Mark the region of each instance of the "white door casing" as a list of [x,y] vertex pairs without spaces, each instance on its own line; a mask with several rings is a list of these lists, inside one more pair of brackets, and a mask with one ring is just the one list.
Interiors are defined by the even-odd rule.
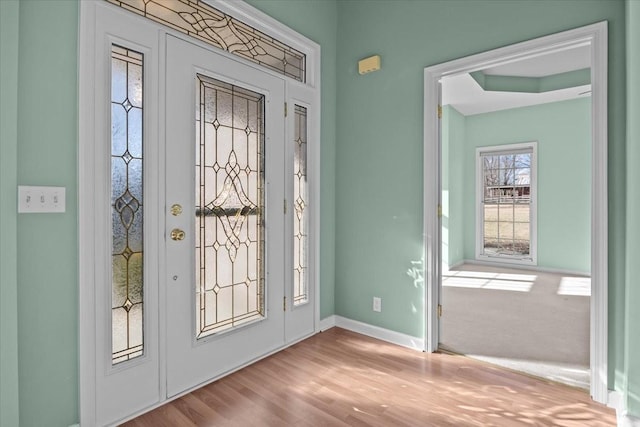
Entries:
[[[320,57],[319,46],[242,2],[205,0],[226,13],[230,13],[263,32],[276,36],[307,55],[307,83],[297,82],[205,44],[102,1],[86,0],[80,6],[79,211],[79,273],[80,425],[114,425],[161,404],[178,395],[280,349],[317,331],[319,326],[318,276],[319,192],[319,86]],[[168,213],[175,192],[168,177],[173,163],[173,140],[166,139],[173,128],[165,123],[165,107],[173,119],[179,111],[170,112],[166,90],[173,82],[166,78],[167,45],[170,39],[205,53],[207,61],[222,61],[222,69],[210,70],[206,65],[200,69],[222,80],[228,79],[267,95],[267,115],[279,116],[279,125],[274,128],[274,149],[270,158],[274,181],[281,182],[266,193],[271,208],[266,252],[272,267],[268,269],[267,318],[236,331],[229,331],[196,343],[192,336],[181,338],[178,331],[194,331],[191,307],[172,312],[167,306],[192,298],[182,291],[190,287],[186,278],[195,276],[192,260],[174,258],[171,253],[173,242],[168,236],[176,224]],[[109,58],[112,43],[133,49],[144,55],[144,201],[145,205],[144,258],[145,354],[127,363],[111,366],[110,315],[111,230],[109,226],[110,194]],[[292,208],[283,214],[283,199],[291,200],[287,144],[291,140],[292,114],[283,120],[283,106],[285,99],[292,108],[294,102],[309,109],[309,161],[307,173],[309,178],[309,302],[293,308],[290,262],[293,244],[289,242]],[[205,374],[191,376],[182,370],[189,352],[198,352],[217,341],[238,344],[237,353],[229,352],[219,366]],[[179,139],[189,147],[194,146],[192,124],[187,135]],[[194,170],[192,155],[188,173],[173,175],[183,179]],[[182,110],[192,110],[193,102],[189,100]],[[179,340],[186,345],[171,353]],[[255,335],[242,338],[244,328]],[[243,71],[252,75],[243,80],[239,76]],[[184,227],[187,237],[193,224]],[[286,312],[282,302],[285,294],[287,298]],[[193,195],[192,184],[185,195]],[[255,341],[255,345],[246,346],[246,341]],[[180,281],[186,288],[175,287]]]
[[593,399],[601,403],[606,403],[608,398],[607,376],[608,340],[608,245],[607,150],[607,22],[594,24],[485,52],[425,68],[424,73],[424,248],[425,304],[425,351],[437,351],[439,339],[439,329],[438,304],[440,304],[441,226],[437,213],[441,195],[440,174],[440,122],[437,111],[441,98],[439,87],[441,78],[474,71],[579,45],[589,44],[591,51],[592,118],[592,143],[591,258],[590,363],[591,380],[590,393]]

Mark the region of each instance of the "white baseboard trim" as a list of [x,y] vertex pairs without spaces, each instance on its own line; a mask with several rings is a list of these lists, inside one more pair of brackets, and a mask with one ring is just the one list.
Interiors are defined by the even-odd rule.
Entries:
[[325,331],[331,328],[336,326],[336,315],[332,315],[320,320],[319,330],[320,332]]
[[[542,272],[562,274],[577,276],[590,276],[590,272],[578,271],[550,268],[535,266],[523,265],[490,261],[479,260],[473,259],[466,259],[461,263],[454,264],[458,266],[462,264],[468,264],[489,266],[493,266],[497,267]],[[455,268],[453,266],[449,268]]]
[[442,263],[442,272],[446,272],[447,271],[458,267],[462,265],[466,262],[465,260],[461,260],[451,265],[447,265],[446,263]]
[[640,427],[640,418],[634,417],[631,416],[625,413],[624,413],[617,416],[617,421],[618,427]]
[[623,398],[623,394],[617,391],[609,391],[607,406],[612,408],[616,410],[617,420],[617,427],[640,427],[640,418],[634,417],[628,414],[627,414]]
[[623,397],[622,393],[619,392],[614,390],[609,390],[608,394],[608,398],[607,405],[609,407],[617,410],[622,408],[623,406]]
[[[408,335],[350,319],[336,315],[335,316],[331,316],[335,326],[375,338],[398,345],[413,349],[419,351],[424,351],[424,339]],[[323,321],[330,318],[326,318],[321,321],[322,326]]]

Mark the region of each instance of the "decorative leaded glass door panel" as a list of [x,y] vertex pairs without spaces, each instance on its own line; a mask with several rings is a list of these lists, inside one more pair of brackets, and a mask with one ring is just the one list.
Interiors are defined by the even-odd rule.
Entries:
[[311,196],[311,186],[309,180],[312,165],[309,147],[315,143],[312,139],[314,123],[311,119],[316,112],[311,104],[312,94],[308,88],[291,84],[288,89],[288,129],[285,152],[287,205],[286,230],[286,268],[287,282],[286,293],[285,336],[288,343],[299,340],[314,332],[315,294],[312,284],[313,276],[313,269],[310,261],[313,257],[309,243],[311,228],[311,213],[314,202]]
[[284,83],[281,78],[272,76],[218,53],[169,36],[167,42],[166,144],[167,330],[167,384],[169,397],[220,375],[284,345],[284,314],[282,304],[284,293],[284,218],[282,207],[284,196]]

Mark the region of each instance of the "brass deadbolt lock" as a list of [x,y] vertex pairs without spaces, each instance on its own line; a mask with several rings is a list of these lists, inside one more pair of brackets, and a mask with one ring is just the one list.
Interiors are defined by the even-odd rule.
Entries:
[[173,216],[177,216],[181,214],[183,211],[183,209],[181,205],[179,204],[173,204],[171,207],[170,211]]
[[185,232],[182,230],[177,228],[172,230],[170,236],[172,240],[176,241],[180,241],[184,239],[185,237]]

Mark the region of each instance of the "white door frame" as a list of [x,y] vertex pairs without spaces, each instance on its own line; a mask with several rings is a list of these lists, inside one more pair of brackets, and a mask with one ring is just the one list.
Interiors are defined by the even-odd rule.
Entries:
[[[96,240],[95,231],[96,200],[95,189],[104,187],[105,183],[96,177],[94,168],[97,152],[94,142],[95,127],[99,124],[94,112],[95,101],[94,86],[104,82],[96,82],[95,50],[95,21],[96,5],[107,3],[103,0],[84,0],[80,2],[79,25],[79,59],[78,88],[79,92],[78,149],[78,288],[79,378],[79,412],[80,424],[84,426],[96,426],[97,350],[95,305],[97,294],[94,285],[97,271],[94,265]],[[321,51],[319,45],[255,8],[239,0],[200,0],[285,43],[306,54],[306,82],[289,81],[292,96],[301,97],[313,107],[309,112],[308,145],[309,209],[309,278],[314,300],[313,334],[320,331],[319,282],[320,190],[320,111]],[[162,351],[159,357],[161,383],[160,394],[166,396],[163,381],[166,361]],[[166,327],[160,317],[158,339],[160,348],[167,344],[162,336]],[[187,36],[158,24],[159,32],[189,38]],[[161,397],[160,402],[145,409],[149,410],[169,401]],[[165,303],[161,289],[159,305]],[[160,162],[164,161],[164,153],[158,153]],[[265,73],[282,76],[265,68]],[[244,58],[232,57],[237,61],[244,62]],[[222,55],[232,55],[221,50]],[[159,138],[165,138],[161,130]],[[163,273],[161,264],[159,274]],[[247,61],[247,65],[256,65]],[[162,93],[154,95],[162,97]]]
[[591,46],[592,123],[591,279],[590,336],[590,367],[591,377],[590,394],[595,401],[607,404],[608,394],[608,203],[607,168],[607,21],[598,23],[481,53],[425,68],[424,74],[424,276],[427,282],[425,292],[425,351],[433,352],[438,349],[439,335],[438,305],[440,301],[440,274],[441,252],[440,219],[437,214],[441,191],[440,176],[440,122],[438,118],[438,109],[440,101],[439,84],[442,77],[465,73],[541,55],[549,52],[584,44]]

